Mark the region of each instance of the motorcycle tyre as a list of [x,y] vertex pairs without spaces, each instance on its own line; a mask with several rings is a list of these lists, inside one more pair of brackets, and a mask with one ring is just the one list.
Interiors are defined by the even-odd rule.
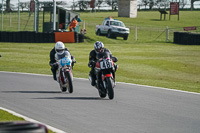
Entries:
[[43,125],[36,123],[30,122],[16,121],[13,121],[9,122],[0,122],[0,132],[3,133],[45,133],[49,132],[46,130],[48,130],[46,126],[44,125]]
[[65,75],[67,78],[67,86],[69,93],[73,93],[73,86],[72,82],[71,73],[68,71],[64,73],[67,75]]
[[102,85],[101,84],[97,82],[96,84],[98,84],[98,86],[96,85],[97,90],[98,88],[99,95],[101,98],[105,98],[106,96],[106,92],[103,92],[102,87]]
[[98,90],[99,94],[99,95],[101,98],[105,98],[106,96],[107,95],[100,90]]
[[104,80],[106,80],[106,88],[108,92],[108,95],[109,99],[113,99],[114,97],[114,92],[112,84],[112,83],[111,79],[112,81],[111,77],[108,77]]

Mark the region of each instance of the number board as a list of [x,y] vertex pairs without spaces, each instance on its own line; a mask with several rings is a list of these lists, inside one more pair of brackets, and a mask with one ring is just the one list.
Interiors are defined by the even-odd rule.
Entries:
[[104,60],[100,62],[100,68],[103,69],[107,69],[112,68],[112,62],[109,60]]

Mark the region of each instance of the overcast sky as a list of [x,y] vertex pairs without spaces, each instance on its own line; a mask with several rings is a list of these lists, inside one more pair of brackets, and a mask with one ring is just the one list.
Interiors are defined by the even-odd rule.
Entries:
[[[15,4],[19,2],[17,1],[23,2],[27,2],[31,0],[11,0],[11,4]],[[58,1],[67,1],[67,2],[69,5],[71,1],[71,3],[74,1],[79,1],[77,0],[55,0]],[[50,1],[54,1],[52,0],[38,0],[43,2]],[[199,4],[198,7],[200,6],[200,1],[196,1],[195,4]],[[190,5],[190,1],[192,0],[185,0],[188,2],[186,3]],[[3,0],[0,0],[0,4],[2,1]],[[137,0],[140,1],[142,0]],[[88,1],[90,0],[86,0]],[[181,1],[183,0],[180,0]],[[178,0],[177,0],[177,1],[178,1]]]
[[[11,4],[12,2],[17,3],[18,3],[18,0],[17,0],[11,0]],[[19,0],[21,2],[26,2],[31,0]],[[64,0],[62,1],[72,2],[74,1],[73,0],[72,0]],[[41,1],[54,1],[52,0],[38,0]],[[186,3],[190,3],[191,0],[185,0],[188,2]],[[55,0],[57,1],[61,1],[62,0]],[[78,0],[74,0],[75,1],[79,1]],[[2,0],[0,0],[1,3]],[[140,1],[142,0],[137,0]],[[90,0],[86,0],[88,1]],[[183,0],[180,0],[181,1]],[[178,1],[178,0],[177,0],[177,1]]]
[[[73,0],[57,0],[55,1],[62,1],[73,2]],[[11,3],[18,3],[18,0],[12,0],[11,1]],[[29,2],[31,0],[19,0],[21,2]],[[50,2],[54,0],[39,0],[37,1],[47,2],[45,1],[50,1]],[[0,0],[0,4],[2,1],[3,0]],[[74,1],[78,1],[76,0],[74,0]]]
[[[12,0],[11,0],[11,4],[12,2],[17,3],[18,3],[18,0]],[[27,2],[31,0],[29,0],[19,0],[21,2]],[[73,0],[62,0],[63,1],[72,2]],[[37,0],[40,1],[54,1],[52,0]],[[62,1],[60,0],[55,0],[58,1]],[[76,1],[78,0],[74,0],[75,1]],[[1,1],[2,0],[0,0],[0,1]]]

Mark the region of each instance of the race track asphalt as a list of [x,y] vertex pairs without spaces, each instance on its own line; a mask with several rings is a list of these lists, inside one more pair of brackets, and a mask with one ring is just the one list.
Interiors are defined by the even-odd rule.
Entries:
[[101,99],[98,94],[97,90],[91,86],[89,80],[87,79],[74,78],[73,85],[74,83],[74,91],[72,94],[66,93],[61,93],[57,82],[53,81],[52,76],[48,75],[25,74],[5,72],[0,72],[0,107],[15,111],[15,112],[59,129],[68,133],[148,133],[200,133],[200,95],[196,93],[190,93],[179,91],[174,91],[169,89],[121,83],[117,83],[115,90],[115,96],[113,100],[109,100],[108,97]]

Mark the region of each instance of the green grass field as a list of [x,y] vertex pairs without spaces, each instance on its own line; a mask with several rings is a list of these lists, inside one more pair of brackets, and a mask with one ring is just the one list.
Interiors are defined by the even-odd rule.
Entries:
[[[200,26],[200,16],[199,11],[180,11],[180,20],[178,21],[176,16],[172,16],[170,20],[168,19],[160,21],[159,11],[143,12],[138,12],[138,18],[117,18],[117,12],[108,12],[86,13],[80,13],[81,20],[86,22],[86,27],[87,31],[86,38],[84,43],[65,43],[66,46],[76,58],[77,62],[75,65],[73,73],[75,77],[88,78],[88,74],[90,70],[87,65],[88,63],[89,53],[93,48],[94,42],[98,40],[103,42],[106,48],[110,49],[114,56],[118,57],[119,61],[118,62],[119,68],[116,74],[116,81],[161,87],[176,89],[200,93],[200,45],[181,45],[173,44],[173,31],[183,31],[183,27],[196,26]],[[49,52],[54,47],[54,43],[46,43],[42,44],[30,43],[0,43],[0,54],[3,56],[0,59],[0,71],[22,72],[31,73],[46,74],[51,75],[49,63]],[[117,19],[122,20],[126,26],[130,28],[131,32],[127,41],[125,41],[121,38],[113,39],[106,38],[105,36],[95,36],[95,25],[101,24],[104,18],[109,16],[112,16]],[[170,38],[169,42],[165,42],[165,33],[163,32],[167,26],[170,30]],[[135,40],[135,27],[138,26],[138,41]],[[197,31],[193,32],[199,32],[199,27],[197,27]],[[81,23],[81,27],[83,27],[83,23]],[[0,116],[2,116],[1,110],[0,112]],[[10,119],[15,120],[15,117]],[[8,119],[1,119],[7,121]]]

